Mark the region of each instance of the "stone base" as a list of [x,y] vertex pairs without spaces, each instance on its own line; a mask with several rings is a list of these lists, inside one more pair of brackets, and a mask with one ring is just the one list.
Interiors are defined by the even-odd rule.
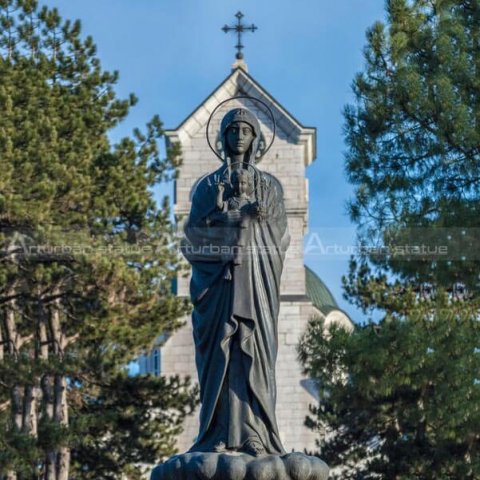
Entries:
[[194,452],[175,456],[154,469],[151,476],[151,480],[328,480],[329,467],[319,458],[301,453],[292,453],[281,456],[277,455],[268,455],[256,457],[241,453],[210,453]]

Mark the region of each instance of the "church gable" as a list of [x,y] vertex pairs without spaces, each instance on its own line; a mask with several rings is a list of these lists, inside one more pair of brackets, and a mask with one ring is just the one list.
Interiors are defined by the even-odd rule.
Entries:
[[[303,147],[304,166],[307,166],[314,161],[316,154],[316,129],[312,127],[306,127],[302,125],[242,68],[238,67],[210,94],[208,98],[193,111],[176,129],[165,131],[166,135],[170,142],[179,142],[184,146],[188,145],[194,138],[203,137],[208,120],[211,114],[220,103],[233,97],[242,96],[250,96],[266,103],[272,110],[276,121],[277,137],[292,145],[299,145]],[[271,140],[272,124],[270,115],[265,107],[258,102],[238,100],[238,105],[254,111],[258,116],[263,128],[268,130]],[[215,121],[219,122],[218,118],[213,120],[211,131],[215,131]],[[234,108],[235,102],[226,104],[228,108]],[[211,139],[213,145],[216,139]]]
[[[258,99],[267,104],[272,111],[276,122],[276,137],[271,149],[261,160],[260,168],[276,176],[284,187],[286,208],[291,213],[295,212],[302,217],[301,224],[306,220],[307,204],[306,200],[307,194],[305,175],[305,167],[313,161],[315,156],[316,129],[304,127],[270,95],[242,68],[238,67],[221,83],[219,87],[183,121],[177,129],[165,131],[169,143],[180,142],[182,150],[182,163],[175,184],[175,214],[182,215],[188,213],[190,206],[190,194],[192,186],[197,179],[206,173],[218,168],[220,161],[209,148],[205,137],[206,127],[211,114],[220,103],[233,97],[245,95]],[[266,146],[270,143],[273,136],[272,120],[268,109],[260,103],[247,99],[236,99],[226,103],[213,117],[209,130],[211,143],[215,148],[218,138],[219,124],[223,115],[231,108],[242,106],[252,111],[258,117]]]

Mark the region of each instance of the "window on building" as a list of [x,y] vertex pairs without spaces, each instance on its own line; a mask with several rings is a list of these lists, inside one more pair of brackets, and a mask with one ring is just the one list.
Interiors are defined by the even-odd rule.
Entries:
[[155,376],[156,376],[160,375],[161,365],[160,353],[160,349],[158,348],[156,348],[153,353],[153,372]]

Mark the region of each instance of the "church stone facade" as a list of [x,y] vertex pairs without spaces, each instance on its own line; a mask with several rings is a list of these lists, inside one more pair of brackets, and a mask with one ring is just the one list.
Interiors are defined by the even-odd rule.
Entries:
[[[314,384],[303,376],[296,349],[300,337],[305,330],[309,319],[315,315],[325,316],[326,321],[350,322],[347,316],[340,310],[328,289],[313,271],[304,266],[303,245],[308,219],[308,182],[305,176],[305,170],[316,158],[316,129],[302,125],[248,74],[245,64],[238,64],[221,84],[178,128],[166,132],[168,143],[179,142],[182,150],[182,163],[175,184],[174,211],[180,228],[190,209],[190,196],[193,185],[198,178],[218,168],[219,160],[210,149],[206,140],[206,127],[211,114],[220,103],[233,97],[244,96],[254,97],[267,104],[273,112],[276,122],[276,137],[272,147],[261,160],[259,168],[276,176],[283,186],[291,241],[286,257],[281,285],[281,302],[279,318],[279,346],[277,364],[277,417],[282,441],[287,451],[308,449],[314,451],[316,434],[304,426],[309,405],[317,401]],[[166,340],[162,339],[150,355],[140,358],[140,373],[190,376],[196,380],[194,346],[190,319],[186,318],[184,327],[177,331]],[[267,145],[272,137],[272,122],[266,108],[260,103],[240,99],[226,103],[225,108],[212,118],[210,133],[213,146],[220,119],[226,111],[239,106],[249,109],[258,116]],[[198,412],[186,420],[183,433],[178,440],[177,447],[180,452],[187,450],[193,442],[198,430]],[[177,295],[189,296],[189,277],[186,273],[177,279]]]

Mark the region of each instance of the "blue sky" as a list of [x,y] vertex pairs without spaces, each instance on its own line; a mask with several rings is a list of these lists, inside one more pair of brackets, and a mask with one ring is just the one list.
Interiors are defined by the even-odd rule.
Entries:
[[[341,277],[348,269],[348,248],[354,240],[354,228],[347,217],[345,204],[351,194],[344,172],[343,107],[352,100],[351,83],[355,73],[362,69],[366,29],[376,21],[384,19],[384,0],[99,0],[49,0],[39,2],[58,9],[63,17],[82,20],[83,33],[92,36],[98,48],[98,55],[105,69],[120,71],[117,93],[122,97],[134,92],[140,100],[129,117],[113,135],[118,138],[145,124],[155,114],[159,114],[166,128],[174,128],[229,74],[234,58],[236,36],[222,33],[221,26],[235,23],[234,13],[243,10],[245,23],[256,23],[258,30],[245,36],[245,58],[251,75],[304,125],[317,127],[317,159],[307,172],[310,183],[310,236],[306,240],[306,262],[326,283],[342,308],[357,321],[363,320],[363,315],[342,298]],[[329,254],[336,243],[344,254]]]

